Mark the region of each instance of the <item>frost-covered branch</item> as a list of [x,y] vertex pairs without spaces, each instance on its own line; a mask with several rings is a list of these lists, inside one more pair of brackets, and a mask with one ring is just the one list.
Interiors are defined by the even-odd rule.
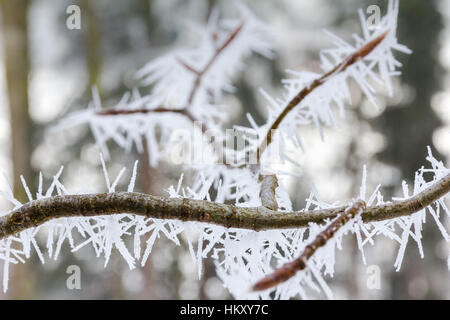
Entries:
[[335,235],[337,231],[354,218],[361,214],[366,206],[366,202],[359,200],[347,207],[344,212],[340,213],[336,219],[321,232],[316,236],[312,243],[307,245],[300,257],[291,262],[284,264],[283,266],[259,281],[252,287],[254,291],[266,290],[286,281],[294,276],[297,272],[306,269],[308,261],[317,250],[322,247]]
[[[262,207],[251,207],[247,208],[207,201],[182,198],[174,198],[160,197],[139,193],[127,192],[55,196],[30,202],[0,218],[0,239],[17,233],[29,228],[38,226],[52,219],[64,217],[86,217],[127,213],[159,219],[174,219],[184,221],[194,221],[219,225],[229,228],[235,228],[259,230],[308,227],[310,223],[323,223],[328,219],[332,219],[344,211],[346,207],[308,211],[284,212],[275,211]],[[366,208],[361,215],[364,222],[380,221],[412,214],[432,204],[450,191],[450,173],[445,177],[420,193],[406,200]]]
[[[197,90],[198,90],[204,75],[211,67],[215,62],[224,49],[233,41],[242,29],[244,25],[244,22],[241,22],[234,31],[230,33],[229,37],[225,40],[221,46],[217,48],[214,54],[202,70],[198,72],[196,72],[197,76],[195,79],[194,83],[189,95],[188,100],[188,104],[191,105],[195,97]],[[189,70],[192,70],[192,67],[188,67]],[[182,64],[186,67],[185,63]]]
[[296,96],[293,97],[271,125],[264,139],[257,150],[257,157],[258,163],[262,154],[270,143],[272,142],[272,135],[274,130],[277,130],[279,126],[289,113],[307,97],[311,93],[317,88],[321,86],[330,79],[340,73],[344,72],[346,69],[362,59],[372,52],[383,40],[390,31],[388,30],[363,46],[358,50],[346,58],[332,69],[313,81],[309,84],[301,89]]

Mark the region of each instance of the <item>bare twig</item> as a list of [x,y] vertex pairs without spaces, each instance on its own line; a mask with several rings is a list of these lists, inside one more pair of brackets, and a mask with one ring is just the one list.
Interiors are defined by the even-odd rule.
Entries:
[[142,108],[140,109],[117,109],[111,108],[105,109],[96,113],[96,115],[105,116],[126,115],[130,114],[134,114],[163,113],[177,113],[181,114],[186,115],[186,112],[184,108],[182,109],[171,109],[163,107],[157,107],[159,108],[151,109]]
[[259,291],[268,289],[278,285],[279,284],[286,281],[292,277],[299,271],[306,269],[307,265],[307,262],[318,249],[326,244],[330,239],[334,237],[335,233],[348,222],[362,212],[366,206],[365,202],[360,200],[351,205],[335,219],[332,223],[316,236],[312,243],[306,246],[302,254],[298,258],[291,262],[285,264],[281,267],[252,286],[253,291]]
[[[38,226],[49,220],[62,217],[87,217],[116,214],[127,213],[160,219],[171,219],[185,221],[194,221],[214,224],[229,228],[240,228],[256,230],[309,227],[309,223],[317,223],[321,224],[341,214],[347,208],[343,207],[311,211],[287,212],[273,211],[264,207],[245,208],[201,200],[184,199],[161,197],[138,193],[126,192],[117,192],[106,194],[92,194],[55,196],[30,202],[0,218],[0,239],[17,233],[32,227]],[[443,178],[418,194],[408,199],[377,206],[367,207],[361,215],[364,222],[385,220],[412,214],[430,205],[445,195],[450,191],[450,173]]]
[[181,64],[188,70],[196,74],[199,74],[199,71],[198,71],[190,65],[187,63],[182,59],[178,57],[177,60],[177,61]]
[[256,151],[257,155],[257,161],[259,162],[262,155],[266,148],[272,141],[272,132],[278,128],[280,124],[284,119],[303,99],[333,76],[346,70],[350,66],[362,59],[375,49],[390,31],[388,30],[362,47],[357,51],[353,53],[331,70],[315,80],[307,86],[302,89],[288,104],[283,110],[273,123],[262,142]]
[[[261,156],[267,147],[272,141],[272,134],[279,126],[285,117],[308,95],[324,83],[330,78],[335,75],[346,70],[351,65],[368,55],[385,37],[389,31],[385,32],[349,56],[330,71],[326,73],[301,90],[288,104],[274,122],[268,131],[264,139],[256,151],[256,160],[259,165]],[[278,207],[275,197],[275,189],[278,185],[276,175],[271,176],[263,176],[260,192],[260,195],[263,206],[276,211]],[[275,181],[276,185],[272,182]]]

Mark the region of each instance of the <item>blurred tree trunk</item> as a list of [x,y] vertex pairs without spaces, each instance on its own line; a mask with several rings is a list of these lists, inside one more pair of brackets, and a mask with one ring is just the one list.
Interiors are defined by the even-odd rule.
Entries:
[[[1,0],[3,38],[6,78],[10,110],[11,136],[11,155],[13,166],[13,176],[16,180],[22,174],[29,182],[32,176],[32,170],[29,161],[31,157],[31,130],[32,124],[28,110],[28,78],[30,67],[28,52],[27,18],[28,0],[9,1]],[[21,201],[27,200],[25,192],[20,183],[14,183],[14,194]]]
[[85,27],[83,27],[85,36],[86,56],[87,68],[89,80],[89,87],[96,86],[101,97],[102,90],[101,83],[101,35],[100,22],[95,10],[95,6],[92,1],[86,0],[82,0],[82,15],[84,12],[85,18]]
[[[27,201],[26,193],[20,182],[19,178],[22,174],[28,182],[32,184],[33,172],[30,163],[32,148],[31,137],[33,126],[28,110],[28,79],[30,68],[28,49],[27,17],[29,0],[21,0],[9,1],[1,0],[2,20],[3,46],[5,63],[6,81],[10,113],[11,137],[11,157],[14,181],[14,195],[21,202]],[[8,292],[8,298],[33,298],[36,286],[32,272],[33,268],[32,264],[20,264],[14,266],[11,271],[10,288]]]

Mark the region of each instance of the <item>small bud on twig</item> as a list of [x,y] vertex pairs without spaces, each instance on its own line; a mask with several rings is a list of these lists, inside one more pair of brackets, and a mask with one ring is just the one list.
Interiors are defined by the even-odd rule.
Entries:
[[260,175],[261,185],[260,191],[259,195],[263,206],[274,211],[278,211],[278,204],[276,200],[276,194],[275,189],[279,186],[277,177],[273,174],[274,175]]

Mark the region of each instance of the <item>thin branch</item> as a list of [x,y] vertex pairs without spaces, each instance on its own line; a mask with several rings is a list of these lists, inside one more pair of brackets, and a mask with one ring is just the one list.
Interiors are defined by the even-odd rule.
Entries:
[[104,116],[108,116],[113,115],[111,116],[119,115],[138,114],[159,113],[179,113],[185,115],[186,113],[185,109],[171,109],[163,107],[157,107],[159,108],[151,109],[142,108],[140,109],[117,109],[111,108],[105,109],[96,113],[96,115]]
[[[162,113],[166,113],[179,114],[184,116],[200,129],[203,134],[210,130],[204,121],[197,119],[188,108],[178,109],[171,109],[163,107],[157,107],[159,108],[151,109],[142,108],[140,109],[107,109],[97,112],[96,115],[105,116],[127,115],[134,114],[141,114]],[[219,141],[214,140],[214,136],[211,136],[212,140],[210,143],[214,151],[219,157],[221,160],[222,150],[222,146]]]
[[264,139],[257,150],[257,160],[259,164],[261,156],[267,147],[272,141],[272,132],[278,128],[280,124],[284,119],[301,101],[318,87],[325,83],[331,77],[344,71],[350,66],[362,59],[375,49],[390,31],[388,30],[362,47],[360,49],[349,56],[331,70],[315,80],[307,86],[302,89],[288,104],[283,110],[274,122],[268,131]]
[[291,262],[285,264],[281,267],[252,286],[253,291],[259,291],[268,289],[278,285],[281,283],[286,281],[294,276],[299,271],[306,269],[308,261],[317,250],[328,242],[332,238],[333,238],[337,231],[359,214],[363,212],[364,208],[366,208],[366,202],[360,200],[347,207],[347,209],[336,218],[332,223],[316,236],[312,243],[306,246],[302,254],[296,259]]
[[[160,197],[145,194],[128,192],[55,196],[30,202],[0,218],[0,239],[13,235],[29,228],[38,226],[49,220],[64,217],[88,217],[126,213],[144,216],[151,218],[201,222],[214,224],[229,228],[239,228],[255,230],[260,230],[309,227],[309,223],[325,223],[328,219],[332,219],[344,211],[344,207],[311,211],[285,212],[273,211],[264,207],[255,207],[247,208],[201,200]],[[362,213],[363,222],[386,220],[412,214],[430,205],[445,195],[450,191],[450,173],[446,176],[418,194],[408,199],[381,205],[368,207]]]
[[198,71],[179,57],[177,57],[177,61],[181,64],[188,70],[195,74],[199,74],[199,71]]
[[228,37],[221,46],[217,48],[214,54],[210,59],[203,69],[197,72],[197,76],[195,80],[188,99],[188,105],[191,105],[200,86],[202,79],[204,75],[211,67],[214,64],[218,57],[224,50],[236,37],[242,29],[244,25],[243,21]]

